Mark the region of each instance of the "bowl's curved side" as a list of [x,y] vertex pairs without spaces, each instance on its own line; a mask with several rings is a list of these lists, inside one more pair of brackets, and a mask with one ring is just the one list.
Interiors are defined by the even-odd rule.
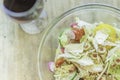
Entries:
[[[106,17],[107,20],[109,17],[110,21],[109,19],[110,24],[112,21],[113,23],[114,17],[116,21],[116,18],[119,22],[120,21],[119,16],[120,18],[120,9],[113,7],[109,5],[103,4],[89,4],[85,5],[79,6],[69,10],[69,11],[66,12],[61,15],[54,20],[53,21],[47,28],[44,34],[40,43],[39,49],[38,52],[38,72],[40,79],[41,80],[47,80],[48,77],[49,79],[49,77],[48,75],[46,79],[44,79],[43,76],[45,76],[43,70],[44,72],[43,67],[43,66],[47,66],[43,64],[43,60],[42,60],[45,54],[48,55],[47,53],[43,53],[43,48],[47,47],[44,45],[48,45],[47,46],[49,45],[45,44],[46,40],[46,38],[49,39],[51,39],[51,35],[49,34],[52,34],[52,31],[55,30],[57,31],[57,29],[56,29],[59,24],[61,25],[61,23],[63,24],[65,23],[63,22],[68,23],[64,21],[68,21],[65,19],[69,19],[73,18],[70,16],[78,16],[78,12],[80,15],[80,12],[90,10],[95,10],[91,13],[93,14],[94,17],[95,15],[93,13],[97,13],[95,12],[94,11],[98,10],[99,12],[97,14],[101,15],[100,16],[100,17],[98,17],[94,20],[95,22],[97,18],[101,20],[101,17],[102,14],[100,13],[102,13],[105,15],[102,17]],[[86,14],[84,13],[85,12],[81,13],[81,17],[82,19],[82,15]],[[104,11],[108,11],[109,12],[103,13],[105,12]],[[89,18],[89,14],[88,17],[86,18]],[[108,16],[108,17],[105,16],[109,15]],[[50,37],[47,36],[50,35]],[[101,11],[102,11],[104,12],[100,12]],[[107,22],[106,19],[105,21]],[[47,58],[46,56],[45,58]],[[50,78],[49,80],[51,80]],[[70,17],[72,18],[69,18]],[[83,18],[84,20],[84,17]]]

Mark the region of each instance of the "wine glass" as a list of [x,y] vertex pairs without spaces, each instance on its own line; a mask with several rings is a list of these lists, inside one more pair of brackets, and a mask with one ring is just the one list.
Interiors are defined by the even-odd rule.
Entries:
[[44,0],[3,0],[3,3],[2,8],[7,15],[12,19],[16,21],[26,33],[33,34],[39,33],[45,29],[45,24],[46,26],[45,18],[46,20],[47,15],[43,8],[44,8]]

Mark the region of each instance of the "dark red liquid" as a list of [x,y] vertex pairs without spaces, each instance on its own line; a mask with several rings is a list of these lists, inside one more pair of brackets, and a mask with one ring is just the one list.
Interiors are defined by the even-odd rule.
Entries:
[[34,3],[35,5],[36,0],[4,0],[4,6],[9,10],[15,12],[23,12],[29,10],[32,6],[33,8]]

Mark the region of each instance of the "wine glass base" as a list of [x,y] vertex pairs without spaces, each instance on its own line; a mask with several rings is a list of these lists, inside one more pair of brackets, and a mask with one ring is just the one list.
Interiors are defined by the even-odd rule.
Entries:
[[26,33],[31,34],[36,34],[42,32],[45,28],[46,24],[47,23],[43,20],[47,18],[47,15],[45,11],[43,9],[41,13],[41,14],[38,19],[31,21],[27,23],[24,23],[20,24],[21,27]]
[[32,23],[30,24],[31,23],[27,24],[28,23],[24,24],[20,24],[20,25],[23,30],[24,31],[29,34],[36,34],[41,32],[41,30],[37,27],[36,26],[36,25]]

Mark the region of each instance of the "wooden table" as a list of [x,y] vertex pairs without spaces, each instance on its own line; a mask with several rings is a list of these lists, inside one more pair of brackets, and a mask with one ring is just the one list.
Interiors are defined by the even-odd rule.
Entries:
[[[16,23],[12,21],[8,18],[7,18],[5,14],[0,10],[0,80],[39,80],[38,72],[37,67],[37,53],[40,41],[44,32],[34,35],[30,35],[24,32]],[[56,17],[67,10],[79,5],[90,3],[96,3],[94,2],[108,4],[119,8],[120,6],[120,0],[47,0],[49,1],[45,2],[45,10],[47,11],[48,17],[48,24]]]

